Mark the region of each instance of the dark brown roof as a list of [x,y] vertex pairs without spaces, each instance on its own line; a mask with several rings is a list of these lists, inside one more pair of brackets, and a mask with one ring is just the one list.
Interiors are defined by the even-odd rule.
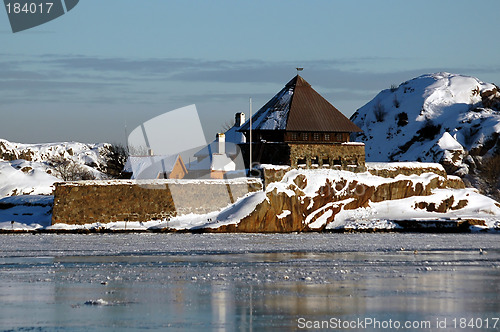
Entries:
[[[297,75],[279,92],[252,117],[252,130],[275,130],[321,132],[359,132],[362,130],[358,127],[313,89],[310,84],[301,77]],[[248,121],[241,127],[240,131],[249,131],[249,123]]]
[[358,132],[363,131],[358,127],[311,87],[311,85],[298,75],[294,78],[296,81],[295,88],[292,100],[286,128],[287,131],[312,131],[335,132]]

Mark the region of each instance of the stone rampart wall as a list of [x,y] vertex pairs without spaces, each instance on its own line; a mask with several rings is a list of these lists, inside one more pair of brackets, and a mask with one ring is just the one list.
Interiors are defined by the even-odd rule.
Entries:
[[262,182],[257,179],[235,179],[233,180],[163,180],[139,181],[123,180],[101,181],[86,181],[57,183],[54,192],[54,202],[52,224],[59,223],[73,224],[102,223],[117,221],[145,221],[165,218],[192,213],[202,214],[222,209],[248,193],[262,190]]

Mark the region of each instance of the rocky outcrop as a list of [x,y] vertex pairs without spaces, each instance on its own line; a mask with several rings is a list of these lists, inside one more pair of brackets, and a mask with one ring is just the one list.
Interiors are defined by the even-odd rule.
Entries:
[[110,144],[105,143],[99,144],[87,144],[75,142],[46,143],[44,144],[26,144],[10,142],[0,138],[0,159],[7,161],[11,161],[20,159],[28,161],[41,162],[46,162],[51,159],[59,156],[77,163],[90,165],[93,164],[104,168],[105,162],[104,156],[109,152]]
[[10,161],[19,159],[23,159],[28,161],[32,161],[34,155],[33,151],[26,150],[22,150],[20,151],[10,146],[10,142],[2,140],[0,140],[0,159],[7,160],[5,161]]
[[439,205],[433,202],[420,202],[415,204],[415,208],[424,209],[429,212],[438,212],[443,213],[447,212],[451,210],[458,210],[463,208],[467,206],[468,201],[463,199],[456,202],[453,195],[442,201]]
[[[322,230],[335,220],[335,216],[343,210],[351,210],[368,207],[370,203],[402,199],[415,196],[429,196],[434,189],[464,188],[463,182],[457,177],[447,178],[443,170],[439,171],[417,175],[400,176],[396,179],[392,179],[371,175],[367,173],[359,174],[343,171],[321,170],[308,170],[309,177],[300,170],[294,170],[287,172],[282,181],[268,184],[265,199],[247,216],[235,225],[221,227],[217,231],[256,232],[292,232],[314,230]],[[424,202],[417,204],[415,208],[438,212],[453,209],[459,209],[465,206],[466,202],[460,201],[456,202],[453,197],[434,205]],[[396,170],[381,172],[386,175]]]

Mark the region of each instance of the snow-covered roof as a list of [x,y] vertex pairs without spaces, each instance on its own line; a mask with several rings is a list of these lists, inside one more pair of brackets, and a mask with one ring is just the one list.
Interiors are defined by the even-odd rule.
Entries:
[[[297,75],[279,92],[252,117],[252,130],[271,130],[337,132],[357,132],[362,131],[324,98],[312,88],[310,84],[301,77]],[[244,132],[249,131],[250,123],[248,120],[239,130]]]
[[206,171],[210,170],[212,157],[207,156],[206,157],[198,161],[199,160],[192,160],[186,165],[188,169],[189,172],[194,171]]
[[235,162],[229,157],[225,154],[216,154],[214,153],[204,158],[199,161],[193,161],[188,164],[188,171],[223,171],[227,172],[231,171],[235,171],[243,167],[238,167]]
[[222,171],[226,172],[231,171],[235,171],[236,169],[236,164],[225,154],[213,154],[212,157],[211,170],[214,171]]
[[[288,117],[292,96],[296,85],[289,83],[259,110],[252,118],[252,130],[286,130],[286,122]],[[248,121],[239,129],[245,131],[249,131],[249,121]]]

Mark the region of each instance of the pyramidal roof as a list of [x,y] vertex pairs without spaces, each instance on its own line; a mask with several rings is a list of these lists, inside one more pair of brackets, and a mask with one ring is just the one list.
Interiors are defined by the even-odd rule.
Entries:
[[[298,75],[287,83],[285,87],[270,100],[256,113],[252,117],[252,130],[275,130],[321,132],[358,132],[363,131],[358,127],[312,88],[310,84]],[[241,131],[249,131],[249,120],[238,130]]]

